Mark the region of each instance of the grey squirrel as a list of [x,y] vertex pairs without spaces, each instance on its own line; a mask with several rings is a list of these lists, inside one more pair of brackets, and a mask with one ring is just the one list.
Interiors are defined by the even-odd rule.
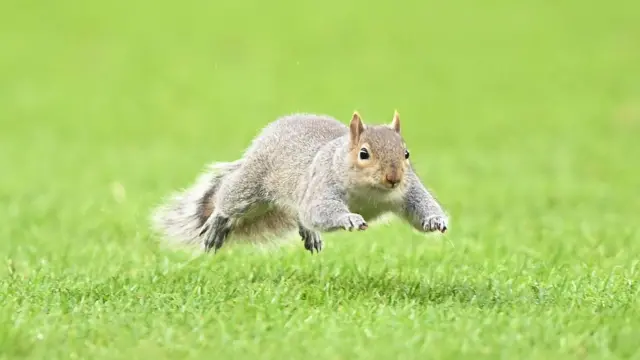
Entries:
[[266,126],[245,151],[241,159],[232,162],[212,163],[191,187],[174,194],[152,212],[152,226],[159,232],[184,244],[200,243],[205,253],[214,248],[214,254],[228,239],[235,238],[256,241],[282,236],[297,230],[306,250],[319,252],[323,246],[320,233],[341,230],[366,230],[369,222],[387,213],[394,213],[420,232],[447,231],[448,218],[439,203],[425,187],[411,166],[410,155],[401,132],[400,117],[396,110],[390,124],[365,126],[358,112],[354,112],[348,127],[336,119],[327,115],[295,114],[280,117]]

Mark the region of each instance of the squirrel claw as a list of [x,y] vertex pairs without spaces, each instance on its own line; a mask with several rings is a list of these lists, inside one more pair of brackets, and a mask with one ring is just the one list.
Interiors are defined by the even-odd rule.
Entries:
[[356,229],[360,231],[366,230],[368,227],[367,223],[361,215],[353,213],[351,213],[343,216],[341,220],[342,226],[345,230],[352,231]]
[[201,228],[200,232],[199,232],[198,236],[202,236],[208,231],[210,227],[208,223],[205,223]]

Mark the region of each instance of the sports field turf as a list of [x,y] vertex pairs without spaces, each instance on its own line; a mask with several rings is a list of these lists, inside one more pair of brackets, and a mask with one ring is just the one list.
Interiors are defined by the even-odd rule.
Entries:
[[[0,359],[228,359],[239,358],[388,359],[465,358],[640,359],[640,225],[640,137],[640,4],[636,1],[386,1],[152,1],[10,0],[0,3]],[[278,116],[299,111],[331,114],[347,122],[355,109],[370,123],[388,122],[398,108],[415,168],[451,215],[450,233],[421,237],[399,221],[362,232],[326,234],[324,251],[310,256],[301,242],[268,251],[248,246],[224,247],[213,257],[166,249],[148,227],[149,210],[172,191],[190,185],[208,162],[236,160],[260,128]]]

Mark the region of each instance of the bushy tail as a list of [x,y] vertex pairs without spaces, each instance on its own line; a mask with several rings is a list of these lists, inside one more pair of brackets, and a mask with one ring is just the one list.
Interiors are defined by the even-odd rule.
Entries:
[[213,210],[213,198],[223,178],[239,168],[242,163],[242,159],[232,162],[214,163],[208,166],[205,172],[199,176],[192,186],[169,196],[164,203],[154,209],[151,218],[152,228],[170,240],[186,246],[200,242],[199,235],[200,229]]

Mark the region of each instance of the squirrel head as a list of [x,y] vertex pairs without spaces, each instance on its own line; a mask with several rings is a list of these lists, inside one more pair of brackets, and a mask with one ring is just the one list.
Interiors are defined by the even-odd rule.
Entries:
[[405,176],[407,169],[410,165],[409,160],[409,152],[400,130],[400,120],[399,113],[395,111],[392,121],[387,125],[365,125],[358,112],[354,112],[350,124],[350,162],[356,174],[355,179],[350,179],[361,185],[388,191],[402,189],[406,186]]

